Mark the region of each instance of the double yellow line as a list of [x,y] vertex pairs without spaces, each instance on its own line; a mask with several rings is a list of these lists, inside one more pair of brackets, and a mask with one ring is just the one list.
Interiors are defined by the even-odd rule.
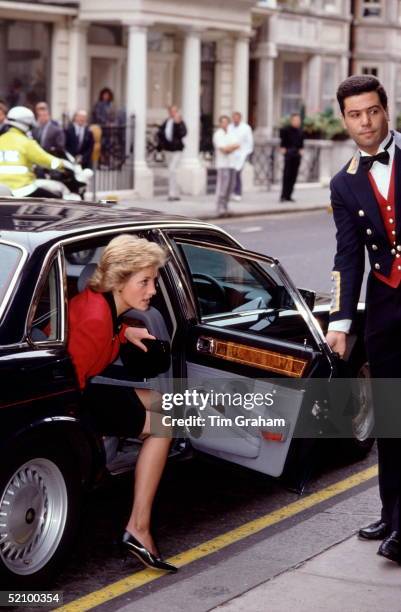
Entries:
[[[182,567],[192,562],[200,559],[218,551],[234,543],[282,521],[355,487],[377,476],[377,464],[308,496],[302,498],[281,508],[216,537],[168,559],[168,561],[178,567]],[[122,595],[159,578],[165,573],[152,570],[143,570],[80,598],[70,602],[57,609],[58,611],[73,612],[84,612]]]

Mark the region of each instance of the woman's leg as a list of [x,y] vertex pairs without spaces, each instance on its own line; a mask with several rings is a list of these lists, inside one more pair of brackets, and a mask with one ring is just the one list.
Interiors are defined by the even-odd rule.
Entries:
[[150,533],[150,525],[152,505],[167,458],[172,438],[167,436],[170,432],[165,426],[166,437],[156,437],[150,432],[157,427],[157,431],[161,431],[160,396],[157,392],[141,389],[136,389],[137,394],[146,409],[146,419],[142,434],[145,438],[136,464],[133,508],[126,529],[154,554],[158,555],[157,551]]

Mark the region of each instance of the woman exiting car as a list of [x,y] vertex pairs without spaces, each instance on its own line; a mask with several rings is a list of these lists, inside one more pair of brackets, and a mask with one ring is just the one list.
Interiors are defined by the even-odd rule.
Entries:
[[75,367],[84,402],[99,434],[141,438],[143,442],[136,465],[133,508],[122,541],[125,551],[134,555],[148,567],[174,572],[176,568],[161,559],[150,532],[151,509],[156,492],[168,455],[171,439],[168,431],[160,438],[151,433],[161,428],[160,395],[155,391],[89,383],[90,378],[99,374],[118,357],[121,344],[130,342],[147,352],[144,340],[155,339],[146,329],[127,326],[121,322],[122,315],[132,308],[144,311],[149,308],[150,300],[156,292],[156,282],[159,268],[165,264],[166,254],[160,246],[147,240],[128,235],[120,235],[112,240],[106,247],[99,263],[85,290],[71,299],[69,306],[69,336],[68,349]]

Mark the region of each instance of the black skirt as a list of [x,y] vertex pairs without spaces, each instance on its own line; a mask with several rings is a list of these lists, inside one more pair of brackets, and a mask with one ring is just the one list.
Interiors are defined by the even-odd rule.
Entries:
[[130,387],[107,385],[103,384],[89,383],[85,389],[82,396],[82,406],[85,419],[89,422],[91,427],[101,435],[137,438],[142,432],[144,427],[146,415],[146,410],[134,388]]

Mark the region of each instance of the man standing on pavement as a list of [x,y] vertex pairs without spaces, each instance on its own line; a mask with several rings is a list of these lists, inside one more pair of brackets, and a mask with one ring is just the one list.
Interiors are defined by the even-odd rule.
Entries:
[[[400,414],[400,399],[392,391],[391,381],[382,379],[401,379],[401,133],[390,131],[386,92],[376,78],[367,75],[349,77],[339,85],[337,96],[345,126],[358,147],[358,151],[351,160],[331,181],[331,199],[337,232],[337,248],[332,275],[333,295],[327,341],[333,350],[343,357],[346,350],[347,338],[356,312],[364,271],[365,246],[368,252],[370,267],[366,299],[366,321],[365,340],[374,394],[376,427],[378,431],[379,485],[382,506],[381,520],[359,530],[360,538],[372,540],[383,540],[377,553],[393,561],[401,562],[400,533],[401,459],[401,439],[396,424]],[[390,423],[390,431],[381,428],[387,419]]]
[[232,115],[232,122],[229,126],[229,132],[233,134],[240,146],[235,152],[234,156],[235,162],[235,181],[232,199],[238,202],[242,200],[242,180],[241,173],[249,156],[253,151],[254,144],[252,130],[249,124],[243,121],[241,113],[235,110]]
[[301,128],[301,117],[299,113],[293,113],[290,118],[290,125],[283,127],[280,131],[280,149],[284,156],[284,166],[282,182],[282,190],[280,202],[296,202],[292,197],[294,187],[297,177],[303,151],[304,141],[303,131]]
[[32,134],[34,138],[44,150],[52,154],[61,155],[65,149],[65,135],[63,130],[56,121],[52,120],[49,107],[46,102],[39,102],[35,108],[35,112],[38,126],[33,129]]
[[236,138],[234,133],[229,131],[230,118],[223,114],[219,119],[219,127],[216,131],[213,137],[213,142],[215,150],[215,166],[217,170],[217,183],[216,188],[217,210],[218,216],[228,216],[228,203],[234,187],[235,177],[235,152],[240,148],[240,144]]
[[72,123],[65,129],[66,141],[66,150],[75,157],[78,163],[80,163],[83,168],[92,168],[92,153],[94,145],[94,137],[88,126],[88,118],[86,110],[78,110],[75,114]]
[[180,200],[178,183],[177,178],[177,171],[181,160],[182,152],[184,148],[183,138],[186,136],[187,132],[186,126],[182,118],[177,106],[173,105],[168,108],[169,115],[168,119],[161,125],[158,131],[158,139],[160,148],[165,151],[168,166],[169,178],[168,201],[176,201]]

